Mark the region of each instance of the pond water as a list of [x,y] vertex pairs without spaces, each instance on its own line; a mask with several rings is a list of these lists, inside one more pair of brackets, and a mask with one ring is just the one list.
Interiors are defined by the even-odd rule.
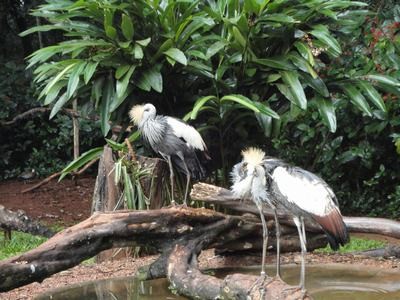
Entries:
[[[331,264],[327,265],[308,265],[306,271],[306,287],[315,300],[385,300],[400,299],[400,272],[390,271],[377,268],[369,268],[356,265]],[[52,291],[35,298],[37,300],[60,300],[67,299],[71,300],[78,299],[99,300],[114,299],[144,300],[157,299],[187,299],[183,297],[175,295],[168,290],[168,282],[164,279],[160,279],[148,281],[140,281],[133,277],[125,277],[79,284],[64,288]],[[282,267],[283,279],[290,284],[297,285],[299,278],[299,266],[295,265],[286,265]],[[227,268],[215,271],[216,276],[221,277],[234,272],[258,274],[260,268],[249,267],[248,268],[232,269]],[[269,266],[267,269],[268,274],[274,274],[274,266]]]

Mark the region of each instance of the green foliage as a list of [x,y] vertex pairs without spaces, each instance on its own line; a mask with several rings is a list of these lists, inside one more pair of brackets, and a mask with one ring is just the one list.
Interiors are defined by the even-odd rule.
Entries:
[[[289,120],[281,135],[276,135],[272,142],[274,152],[290,161],[319,173],[334,189],[339,199],[343,213],[351,214],[399,218],[400,198],[400,175],[398,171],[400,167],[399,150],[400,115],[399,90],[396,88],[385,90],[392,79],[397,81],[400,77],[400,64],[395,63],[399,55],[397,21],[377,18],[367,18],[363,28],[355,31],[351,37],[343,38],[345,52],[334,61],[334,67],[325,70],[327,76],[339,74],[356,74],[360,76],[370,73],[379,73],[388,75],[365,75],[376,82],[377,90],[370,90],[370,84],[365,82],[352,86],[347,86],[349,93],[354,92],[361,106],[363,102],[362,98],[371,100],[371,105],[363,107],[366,116],[369,110],[375,118],[362,117],[342,95],[334,94],[333,103],[339,125],[335,133],[330,133],[323,127],[315,113],[309,112],[293,112],[287,116],[280,116],[284,120]],[[360,95],[357,89],[361,86],[366,92],[364,96]],[[396,12],[400,7],[396,5],[392,11]],[[297,122],[293,122],[295,114]]]
[[[35,169],[39,176],[45,176],[58,171],[63,168],[65,164],[72,156],[72,122],[70,117],[64,114],[58,114],[53,120],[48,120],[48,113],[36,113],[11,125],[0,125],[0,134],[2,141],[0,148],[2,155],[0,159],[0,179],[7,179],[16,177],[25,170]],[[18,115],[32,108],[41,106],[40,102],[36,100],[35,94],[31,82],[32,78],[30,72],[24,70],[24,65],[13,62],[0,62],[0,112],[0,120],[4,121],[12,119]],[[81,149],[84,151],[100,141],[101,137],[92,121],[80,118],[81,136]],[[81,110],[83,116],[90,114],[90,107],[86,107]]]
[[[150,177],[151,173],[151,169],[139,163],[130,151],[128,147],[125,143],[121,144],[116,143],[110,140],[107,140],[108,145],[119,154],[119,159],[114,163],[115,184],[122,186],[122,195],[121,197],[124,201],[125,207],[136,210],[137,209],[142,210],[148,208],[150,205],[150,199],[145,194],[142,187],[141,180]],[[116,208],[121,204],[117,203]],[[135,134],[131,135],[135,137]]]
[[[93,0],[61,1],[50,0],[33,11],[33,15],[45,18],[47,24],[29,29],[22,36],[39,31],[59,31],[65,36],[63,41],[38,50],[29,56],[29,67],[33,68],[41,99],[52,108],[51,117],[55,116],[72,99],[77,98],[80,106],[90,103],[98,112],[102,134],[107,135],[112,124],[127,124],[127,110],[134,104],[152,100],[159,112],[181,116],[197,123],[197,127],[204,135],[212,155],[216,181],[226,184],[228,170],[238,158],[241,148],[250,145],[269,147],[268,151],[319,173],[335,188],[347,212],[354,211],[373,214],[385,212],[388,204],[393,210],[389,212],[394,216],[398,193],[396,168],[398,159],[393,142],[398,148],[399,121],[397,100],[400,84],[398,68],[397,6],[393,8],[392,21],[375,19],[364,3],[356,1],[297,0],[283,1],[230,1],[226,0],[198,1],[98,1]],[[380,203],[375,208],[371,203]]]
[[[350,242],[344,246],[341,246],[339,250],[338,249],[339,253],[349,253],[353,252],[370,250],[385,247],[386,243],[382,241],[374,240],[359,238],[351,238]],[[322,248],[314,250],[314,252],[321,253],[332,253],[334,252],[328,245],[324,248]]]
[[9,241],[5,241],[2,233],[0,236],[0,260],[1,260],[20,254],[35,248],[47,240],[47,238],[32,235],[25,233],[13,231],[12,234],[12,239]]

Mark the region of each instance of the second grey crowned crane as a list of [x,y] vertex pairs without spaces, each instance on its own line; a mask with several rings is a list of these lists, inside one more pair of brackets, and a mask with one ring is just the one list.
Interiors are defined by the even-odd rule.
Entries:
[[155,152],[160,154],[168,163],[170,171],[171,189],[172,202],[174,205],[174,179],[173,164],[178,171],[186,175],[187,179],[184,200],[184,206],[186,203],[190,179],[200,180],[206,177],[206,170],[203,163],[210,159],[206,145],[197,130],[182,121],[172,117],[160,115],[156,115],[156,109],[154,105],[148,103],[143,105],[137,105],[133,106],[129,113],[131,119],[138,128],[144,139],[151,147]]
[[[275,208],[278,207],[284,209],[293,215],[293,219],[298,231],[301,247],[302,261],[300,279],[300,286],[304,292],[305,286],[305,268],[306,238],[304,222],[305,218],[311,219],[318,223],[327,235],[328,242],[333,250],[337,250],[340,245],[344,245],[349,241],[349,237],[347,229],[340,211],[337,199],[333,191],[325,181],[316,175],[299,167],[292,166],[277,158],[267,157],[259,158],[251,163],[249,163],[249,159],[244,154],[244,161],[235,166],[233,173],[234,184],[232,190],[238,195],[245,195],[247,191],[251,191],[252,197],[268,204],[274,209],[277,228],[277,268],[279,276],[279,238],[278,233],[279,224],[277,220]],[[259,149],[252,148],[250,154],[255,152],[264,153]],[[265,194],[260,190],[265,189]],[[259,187],[253,186],[258,183]],[[260,171],[261,166],[264,171]],[[248,150],[246,155],[249,156]]]

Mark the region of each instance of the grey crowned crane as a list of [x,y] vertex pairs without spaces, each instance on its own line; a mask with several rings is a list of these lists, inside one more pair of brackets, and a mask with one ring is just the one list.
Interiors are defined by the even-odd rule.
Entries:
[[[313,220],[319,224],[326,234],[331,248],[335,250],[349,241],[349,237],[347,229],[340,211],[337,199],[333,191],[325,181],[316,175],[299,167],[292,166],[279,159],[270,157],[264,157],[260,166],[262,166],[266,175],[264,188],[267,190],[266,194],[268,198],[267,203],[271,203],[273,208],[278,207],[283,208],[293,215],[293,219],[298,231],[301,247],[302,263],[301,263],[300,286],[304,292],[305,284],[305,256],[307,251],[306,246],[306,237],[304,223],[304,219],[308,218]],[[280,265],[279,253],[277,253],[277,264]],[[279,243],[278,237],[276,242]]]
[[[267,204],[273,209],[275,218],[277,246],[277,258],[279,258],[279,245],[278,241],[280,236],[280,229],[276,210],[276,206],[268,193],[267,184],[267,175],[263,163],[266,154],[261,150],[256,148],[249,148],[241,152],[243,158],[241,162],[235,165],[232,170],[231,175],[233,184],[231,187],[233,194],[240,199],[249,198],[255,203],[258,209],[263,228],[263,244],[262,253],[261,278],[265,279],[265,259],[268,240],[268,230],[262,209],[263,204]],[[280,277],[280,266],[277,261],[277,276]]]
[[156,109],[154,105],[148,103],[143,105],[136,105],[132,107],[129,113],[131,119],[138,128],[144,139],[156,153],[160,154],[168,163],[170,172],[171,190],[172,204],[175,204],[174,195],[174,179],[173,164],[179,172],[185,174],[187,179],[184,200],[184,206],[186,203],[190,179],[200,180],[206,177],[206,170],[203,163],[210,159],[206,145],[197,130],[182,121],[172,117],[160,115],[156,115]]

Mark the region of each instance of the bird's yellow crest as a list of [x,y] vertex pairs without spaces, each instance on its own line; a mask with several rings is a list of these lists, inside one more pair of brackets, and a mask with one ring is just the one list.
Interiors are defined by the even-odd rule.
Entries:
[[137,125],[139,124],[143,117],[144,109],[144,105],[134,105],[129,112],[129,115],[134,124]]
[[265,156],[265,152],[258,148],[252,147],[251,147],[242,151],[241,153],[243,157],[243,160],[249,164],[256,166],[257,165],[261,165],[264,157]]

